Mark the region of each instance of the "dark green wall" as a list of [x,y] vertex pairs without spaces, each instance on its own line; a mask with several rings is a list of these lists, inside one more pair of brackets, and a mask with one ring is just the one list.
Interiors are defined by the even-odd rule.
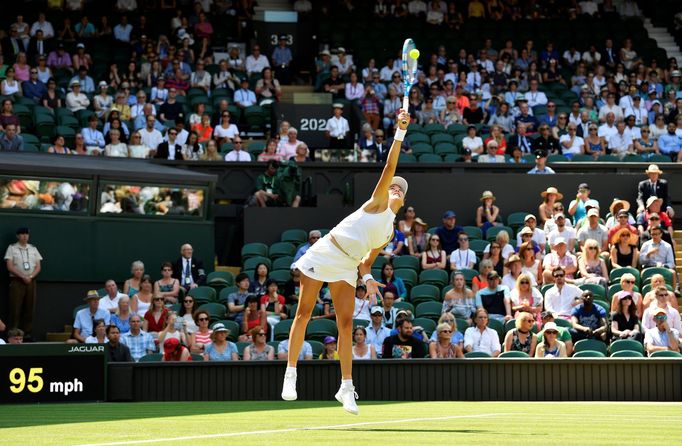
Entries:
[[208,271],[213,271],[214,249],[214,225],[212,221],[194,221],[186,220],[80,217],[49,215],[35,215],[3,213],[0,219],[0,239],[3,243],[3,251],[8,244],[14,242],[16,227],[28,226],[32,232],[30,242],[38,248],[44,259],[40,281],[101,282],[113,278],[120,284],[129,277],[131,262],[139,259],[145,263],[146,270],[155,279],[160,277],[160,263],[166,260],[172,261],[179,257],[180,245],[191,242],[198,258],[202,259]]

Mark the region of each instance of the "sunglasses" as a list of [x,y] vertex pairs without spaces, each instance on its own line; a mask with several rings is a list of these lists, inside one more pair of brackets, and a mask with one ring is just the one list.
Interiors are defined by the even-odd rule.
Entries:
[[434,241],[440,241],[440,239],[436,238],[432,238],[429,240]]
[[[654,217],[650,217],[650,220],[660,220],[660,218]],[[627,236],[627,234],[624,235]]]
[[521,281],[518,283],[523,284],[531,284],[529,283],[531,282],[527,281],[523,280],[525,281]]
[[440,333],[452,333],[452,330],[441,330]]
[[198,318],[198,321],[209,321],[209,318]]
[[661,297],[666,298],[668,297],[668,294],[656,294],[657,297]]
[[182,302],[186,303],[193,303],[194,301],[190,299],[187,299]]
[[663,315],[658,315],[660,316],[655,316],[654,319],[658,321],[663,321],[667,320],[667,316]]
[[255,334],[258,336],[265,336],[265,333],[264,332],[260,332],[260,333]]
[[563,274],[557,274],[552,276],[555,278],[562,278],[566,276]]
[[163,298],[155,298],[152,300],[157,301],[162,301],[165,299]]
[[548,335],[556,335],[559,333],[556,331],[551,330],[549,331],[545,331],[545,334]]
[[634,284],[636,282],[633,280],[625,280],[622,282],[630,284]]
[[589,250],[598,250],[598,248],[596,247],[588,247]]

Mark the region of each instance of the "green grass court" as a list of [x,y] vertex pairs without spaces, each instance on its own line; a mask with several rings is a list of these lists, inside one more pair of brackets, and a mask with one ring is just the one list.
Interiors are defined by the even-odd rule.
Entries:
[[205,402],[66,404],[3,406],[3,416],[0,420],[0,437],[4,445],[53,445],[176,444],[213,445],[236,444],[261,445],[284,444],[322,444],[329,441],[339,444],[441,444],[515,445],[542,444],[674,444],[678,441],[682,419],[682,403],[590,403],[464,402],[419,402],[401,403],[360,401],[361,416],[347,415],[336,402],[302,402]]

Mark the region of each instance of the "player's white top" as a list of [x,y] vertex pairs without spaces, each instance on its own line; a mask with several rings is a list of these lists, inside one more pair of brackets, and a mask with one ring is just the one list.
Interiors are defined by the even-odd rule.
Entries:
[[393,223],[396,216],[388,206],[385,211],[375,214],[366,213],[363,209],[367,203],[365,203],[357,210],[348,216],[329,232],[347,254],[359,262],[366,254],[372,250],[383,246],[390,241],[393,235]]

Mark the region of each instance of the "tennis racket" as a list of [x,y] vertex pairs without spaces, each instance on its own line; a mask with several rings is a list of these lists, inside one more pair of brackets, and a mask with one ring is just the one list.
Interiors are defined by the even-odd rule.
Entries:
[[409,38],[404,41],[402,52],[402,72],[404,87],[403,109],[407,111],[409,107],[409,91],[416,81],[417,69],[417,58],[412,57],[411,52],[416,49],[416,45],[412,39]]

